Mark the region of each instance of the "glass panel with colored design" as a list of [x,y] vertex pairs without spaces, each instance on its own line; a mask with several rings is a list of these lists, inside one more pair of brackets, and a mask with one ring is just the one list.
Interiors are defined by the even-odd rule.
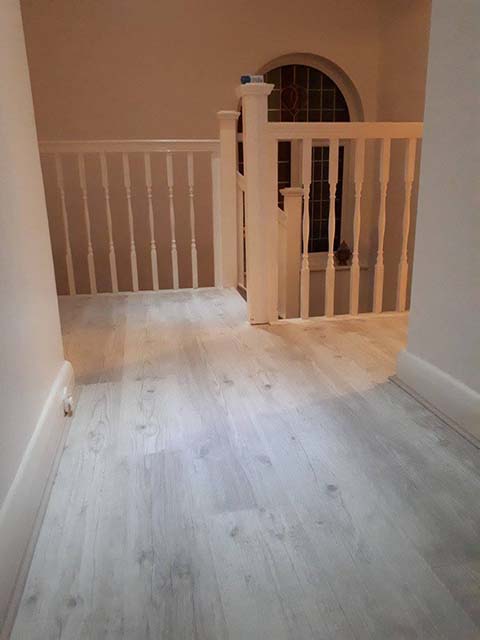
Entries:
[[[275,86],[268,100],[268,120],[274,122],[344,122],[350,120],[348,108],[344,97],[337,85],[325,74],[319,70],[305,65],[287,65],[271,70],[265,74],[265,81]],[[328,251],[329,188],[328,183],[328,147],[314,147],[312,155],[312,179],[310,209],[310,229],[309,252]],[[291,186],[291,143],[282,141],[279,145],[278,176],[279,189]],[[340,146],[339,155],[339,164],[338,183],[335,202],[336,225],[334,249],[340,244],[344,149]],[[282,198],[279,193],[279,206],[283,205]]]

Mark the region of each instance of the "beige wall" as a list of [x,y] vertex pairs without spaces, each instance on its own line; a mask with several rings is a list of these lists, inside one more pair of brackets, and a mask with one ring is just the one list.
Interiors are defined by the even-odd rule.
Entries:
[[0,58],[0,138],[2,142],[0,149],[0,214],[2,245],[0,256],[1,292],[0,337],[1,343],[0,374],[0,416],[1,420],[0,473],[0,505],[5,497],[54,378],[63,359],[58,310],[53,277],[52,262],[41,174],[38,158],[35,128],[21,23],[20,13],[15,10],[16,0],[6,0],[2,5],[2,18],[0,22],[1,53]]
[[[361,98],[366,119],[421,119],[430,0],[305,0],[296,4],[287,0],[198,2],[194,0],[166,3],[149,0],[82,0],[53,0],[49,3],[22,0],[22,5],[38,128],[41,139],[119,138],[182,138],[217,137],[216,110],[237,108],[234,90],[242,73],[257,71],[270,61],[285,54],[304,52],[328,58],[341,68],[353,82]],[[396,271],[399,250],[402,177],[397,170],[398,185],[390,184],[391,228],[387,227],[386,246],[392,258],[386,262],[386,308],[394,306]],[[213,283],[208,167],[199,169],[205,176],[199,181],[200,283],[204,285]],[[362,245],[369,254],[365,262],[372,262],[376,244],[375,223],[378,199],[374,152],[367,163],[364,196]],[[53,238],[59,288],[64,293],[66,285],[59,205],[51,167],[46,169],[49,212],[56,231]],[[80,291],[88,292],[81,207],[73,168],[70,184],[78,199],[70,203],[74,225],[73,259],[80,275]],[[170,286],[165,188],[163,174],[154,192],[161,230],[157,232],[162,286]],[[96,250],[101,289],[108,287],[108,263],[102,193],[91,168],[92,199],[97,199],[100,219]],[[125,200],[120,188],[114,213],[117,241],[124,259],[120,260],[121,280],[128,289],[129,282]],[[177,206],[181,284],[189,285],[188,213],[185,203]],[[140,281],[148,287],[149,277],[148,234],[144,215],[137,228]],[[140,194],[137,207],[142,213],[145,208],[142,177],[139,172],[136,189]],[[175,192],[179,195],[184,186],[180,181]],[[349,240],[352,232],[347,228],[343,235]]]
[[[379,70],[378,119],[385,121],[423,121],[431,0],[384,0],[379,3],[380,13],[380,38],[381,56]],[[391,160],[391,177],[387,198],[387,211],[388,221],[385,237],[385,308],[395,309],[397,269],[400,252],[400,239],[402,231],[402,211],[404,199],[403,177],[405,144],[396,142],[392,145]],[[417,180],[414,185],[410,240],[408,250],[410,258],[413,256],[416,218],[416,202],[418,194],[418,185]],[[376,246],[376,226],[372,225],[372,247]],[[409,284],[411,280],[412,259],[410,259]],[[421,144],[419,144],[417,155],[419,160],[421,153]]]
[[22,514],[22,526],[12,532],[14,543],[4,548],[12,526],[17,525],[7,504],[7,498],[52,387],[64,362],[44,195],[37,146],[33,109],[19,4],[17,0],[4,0],[0,5],[0,234],[2,241],[0,256],[0,568],[0,629],[11,589],[30,533],[30,528],[39,505],[35,500],[36,487],[30,492],[31,501]]
[[[254,72],[281,54],[308,51],[334,60],[351,77],[362,98],[367,117],[376,119],[379,47],[377,2],[369,0],[360,7],[356,0],[292,3],[286,0],[257,2],[209,1],[188,0],[161,3],[156,0],[96,0],[40,2],[25,0],[22,5],[39,135],[40,139],[122,138],[187,138],[218,137],[216,111],[238,107],[234,91],[243,72]],[[198,165],[197,196],[199,279],[202,286],[213,284],[212,232],[208,166]],[[75,167],[67,167],[67,186],[71,197],[67,202],[72,223],[72,251],[81,292],[89,292],[85,259],[85,236]],[[154,177],[161,287],[171,287],[168,238],[168,212],[164,164]],[[190,286],[188,211],[183,167],[179,160],[175,190],[181,286]],[[113,186],[113,212],[121,288],[130,288],[127,213],[123,188]],[[134,177],[137,252],[141,285],[150,286],[145,190],[140,169]],[[97,218],[95,248],[100,291],[109,287],[105,220],[101,188],[92,169],[89,174],[89,187]],[[53,235],[54,253],[59,291],[66,292],[65,264],[59,204],[52,169],[46,162],[47,197]],[[112,172],[121,178],[112,158]]]
[[330,58],[349,75],[362,96],[367,117],[375,119],[377,110],[377,83],[379,52],[379,19],[376,0],[332,0],[291,2],[287,0],[242,1],[222,0],[163,2],[156,0],[53,0],[49,2],[23,0],[22,5],[38,127],[40,138],[166,138],[211,137],[217,135],[215,111],[237,107],[234,90],[242,73],[253,72],[280,55],[293,52],[311,52]]
[[[448,400],[443,410],[454,418],[450,405],[458,400],[456,411],[464,412],[465,424],[472,427],[475,415],[475,433],[480,437],[480,257],[478,249],[480,240],[480,227],[478,179],[480,167],[478,88],[480,84],[480,58],[478,44],[480,37],[480,4],[475,0],[462,0],[452,3],[447,0],[435,0],[433,4],[432,23],[425,118],[425,134],[421,172],[411,314],[407,352],[401,359],[400,376],[406,375],[406,382],[419,386],[418,390],[435,404]],[[425,380],[411,378],[413,364],[426,372],[442,397],[436,397],[433,388],[424,387]]]
[[385,121],[423,121],[426,73],[427,68],[429,28],[430,24],[431,0],[384,0],[379,2],[380,14],[380,46],[382,52],[379,65],[379,86],[378,119]]
[[480,167],[478,88],[480,84],[480,56],[478,50],[480,35],[480,6],[476,0],[459,0],[454,5],[445,0],[437,0],[434,4],[434,15],[427,92],[424,144],[414,274],[413,298],[408,349],[480,392],[480,338],[479,333],[480,311],[480,261],[478,247],[480,240],[480,224],[478,186]]

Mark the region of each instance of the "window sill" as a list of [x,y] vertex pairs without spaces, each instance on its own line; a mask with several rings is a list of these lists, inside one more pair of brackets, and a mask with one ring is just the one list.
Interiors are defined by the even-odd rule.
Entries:
[[[327,264],[327,259],[328,255],[327,252],[317,252],[313,253],[309,253],[309,262],[310,272],[321,271],[325,271]],[[335,271],[350,271],[352,265],[339,265],[335,264]],[[369,266],[366,264],[361,264],[360,267],[361,270],[368,270]]]

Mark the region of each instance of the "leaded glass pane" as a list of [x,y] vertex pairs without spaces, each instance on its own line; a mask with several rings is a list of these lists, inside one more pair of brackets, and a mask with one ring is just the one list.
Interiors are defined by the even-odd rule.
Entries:
[[[265,74],[265,81],[275,85],[268,102],[268,121],[299,122],[344,122],[350,120],[348,108],[344,97],[337,85],[325,74],[317,69],[303,65],[288,65],[271,70]],[[312,181],[310,207],[311,230],[309,244],[309,252],[328,251],[329,188],[328,181],[328,147],[314,147],[312,155]],[[287,142],[280,142],[279,147],[278,185],[279,189],[290,186],[291,162],[291,145]],[[335,205],[336,228],[335,237],[335,249],[340,243],[342,198],[344,149],[340,146],[339,155],[339,171]],[[279,194],[279,206],[283,200]]]

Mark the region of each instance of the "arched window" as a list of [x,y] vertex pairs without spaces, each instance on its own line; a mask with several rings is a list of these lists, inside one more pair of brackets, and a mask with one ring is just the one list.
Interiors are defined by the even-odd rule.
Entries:
[[309,66],[298,64],[292,64],[275,68],[265,73],[265,82],[273,84],[275,88],[270,95],[268,101],[268,121],[299,122],[344,122],[350,120],[349,111],[345,98],[336,84],[324,73],[318,69]]
[[[349,110],[344,95],[330,77],[318,69],[302,64],[291,64],[274,68],[265,74],[265,81],[276,86],[268,98],[268,120],[278,122],[344,122],[350,120]],[[314,146],[312,156],[312,181],[310,199],[310,229],[309,252],[320,252],[328,250],[329,186],[328,177],[329,146]],[[290,142],[279,142],[278,180],[279,189],[292,186],[292,167],[295,160],[291,155],[296,153]],[[339,153],[338,182],[335,205],[336,220],[334,248],[338,246],[341,236],[341,223],[344,149],[341,145]]]
[[[268,99],[268,120],[274,122],[344,122],[352,120],[363,120],[363,110],[359,94],[348,76],[334,63],[324,58],[308,54],[291,54],[278,58],[258,71],[265,76],[265,82],[273,84],[274,88]],[[314,146],[312,154],[312,181],[310,197],[310,229],[309,252],[328,252],[329,187],[328,183],[329,153],[328,146]],[[279,189],[290,186],[299,186],[300,149],[298,144],[287,142],[279,142],[278,183]],[[336,250],[341,238],[343,187],[345,151],[344,146],[340,144],[339,155],[338,178],[335,209],[336,221],[334,246]],[[241,141],[238,146],[239,170],[243,174],[243,146]],[[242,131],[242,119],[240,118],[238,132]],[[279,206],[283,205],[282,199],[279,193]]]

